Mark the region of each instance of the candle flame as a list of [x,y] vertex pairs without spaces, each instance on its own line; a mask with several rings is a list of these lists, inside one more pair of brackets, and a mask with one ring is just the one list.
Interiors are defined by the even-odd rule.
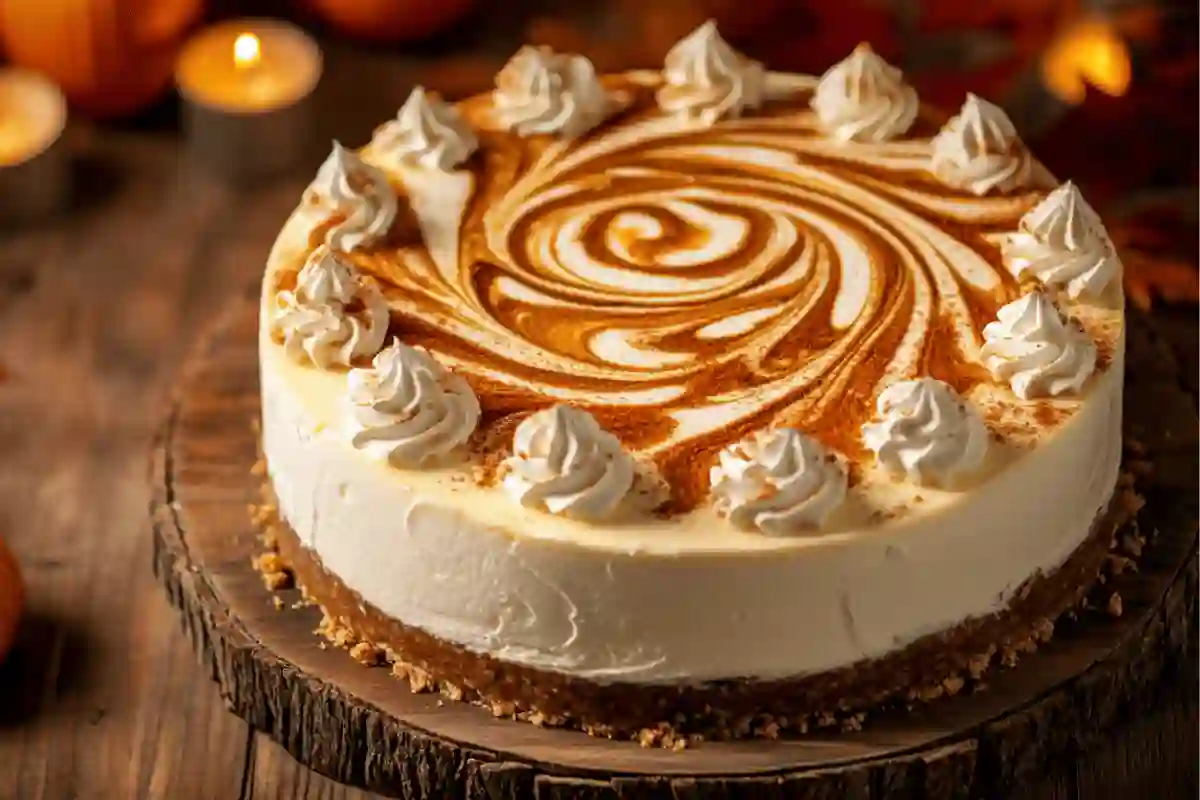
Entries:
[[1117,98],[1127,92],[1131,81],[1131,65],[1128,49],[1115,25],[1103,18],[1091,17],[1079,21],[1064,31],[1051,43],[1041,62],[1041,72],[1047,88],[1060,99],[1072,105],[1084,102],[1088,85]]
[[259,38],[253,33],[241,33],[235,40],[233,49],[235,65],[239,68],[251,68],[258,64],[261,58],[261,47]]

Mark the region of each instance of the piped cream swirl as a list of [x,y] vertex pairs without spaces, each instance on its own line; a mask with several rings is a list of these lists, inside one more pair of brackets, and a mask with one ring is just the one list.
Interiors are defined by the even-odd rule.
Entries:
[[1076,326],[1067,324],[1056,307],[1043,293],[1034,291],[1001,308],[997,320],[984,328],[985,343],[981,350],[981,356],[993,376],[1009,383],[1017,396],[1025,400],[1080,391],[1095,369],[1098,349],[1084,331]]
[[859,45],[851,55],[825,73],[819,81],[811,103],[822,129],[830,136],[841,141],[882,142],[896,138],[907,132],[917,117],[919,102],[916,90],[905,82],[901,71],[878,56],[867,43]]
[[339,218],[326,233],[326,243],[337,250],[349,252],[375,245],[387,236],[398,212],[397,197],[386,176],[381,170],[365,162],[355,153],[335,141],[332,151],[320,168],[311,188],[319,203]]
[[1100,296],[1122,273],[1122,264],[1099,216],[1086,201],[1072,182],[1068,181],[1057,188],[1021,219],[1018,231],[1005,237],[1002,247],[1003,257],[1008,267],[1018,279],[1030,274],[1049,287],[1063,287],[1071,298]]
[[479,401],[464,379],[446,369],[424,350],[410,347],[395,339],[391,345],[377,354],[370,368],[354,369],[348,375],[348,397],[353,445],[397,466],[410,467],[444,459],[464,444],[476,428],[480,415]]
[[406,165],[415,165],[429,170],[449,171],[466,161],[478,147],[478,138],[456,108],[418,86],[414,89],[398,113],[397,118],[384,126],[375,139],[373,147],[387,158]]
[[558,405],[528,416],[516,429],[513,442],[513,454],[505,463],[508,472],[503,479],[503,486],[511,496],[523,505],[580,520],[595,521],[613,517],[632,488],[636,475],[635,463],[615,437],[602,429],[591,414],[565,405]]
[[899,475],[916,484],[951,488],[979,469],[988,450],[988,433],[981,417],[950,386],[936,379],[926,377],[893,383],[880,394],[877,401],[878,421],[863,426],[863,441],[875,454],[880,465],[888,472]]
[[493,99],[495,117],[503,126],[523,136],[539,134],[559,135],[570,138],[582,135],[603,121],[611,109],[610,99],[602,86],[591,62],[581,55],[555,53],[550,48],[525,46],[514,55],[497,76]]
[[723,117],[735,118],[762,105],[765,85],[765,75],[762,65],[738,53],[720,35],[714,21],[709,20],[675,45],[667,54],[663,70],[664,85],[656,92],[659,108],[668,113],[676,113],[710,124]]
[[934,175],[945,184],[981,196],[994,191],[1005,192],[1038,184],[1044,180],[1044,174],[1022,142],[1008,115],[996,105],[969,93],[959,113],[947,123],[933,140],[931,168]]
[[718,463],[709,470],[716,509],[742,530],[756,531],[775,536],[788,536],[820,528],[845,499],[848,483],[846,472],[837,459],[815,440],[791,428],[756,431],[745,439],[722,450],[718,456]]
[[272,329],[282,339],[287,355],[298,362],[310,361],[323,369],[352,365],[356,361],[374,356],[385,341],[390,313],[385,300],[374,282],[359,275],[328,247],[321,247],[312,253],[298,275],[295,289],[282,291],[276,295]]

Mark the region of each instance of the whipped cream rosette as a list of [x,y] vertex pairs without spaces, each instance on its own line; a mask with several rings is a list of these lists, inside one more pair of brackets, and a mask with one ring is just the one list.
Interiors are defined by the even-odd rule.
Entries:
[[1001,308],[996,321],[985,327],[981,356],[994,377],[1009,383],[1017,396],[1025,400],[1079,392],[1096,368],[1097,347],[1081,328],[1067,323],[1054,305],[1043,293],[1034,291]]
[[324,245],[313,252],[297,276],[295,289],[278,292],[271,320],[272,331],[282,338],[286,353],[295,361],[309,361],[324,369],[350,366],[377,353],[385,340],[390,313],[380,290],[372,280],[363,277],[332,250]]
[[863,441],[876,455],[878,462],[886,471],[901,476],[915,484],[949,488],[978,471],[988,450],[988,432],[981,417],[947,384],[932,378],[921,378],[891,383],[879,396],[877,402],[878,420],[863,426]]
[[378,168],[366,163],[360,156],[335,141],[332,151],[320,168],[310,189],[319,204],[338,218],[328,230],[325,241],[333,249],[347,252],[373,247],[387,236],[398,213],[398,199],[385,174]]
[[1099,216],[1086,201],[1072,182],[1068,181],[1053,191],[1021,219],[1018,231],[1005,237],[1002,244],[1002,254],[1008,268],[1017,277],[1033,276],[1047,286],[1064,289],[1071,298],[1094,298],[1099,296],[1122,275],[1123,266]]
[[394,164],[445,172],[461,166],[479,147],[479,139],[456,108],[418,86],[412,92],[398,113],[396,119],[384,125],[376,135],[372,145],[373,149]]
[[959,114],[946,123],[931,143],[932,151],[931,170],[936,177],[948,186],[980,196],[995,192],[1006,192],[1044,184],[1048,177],[1024,145],[1007,114],[999,107],[969,92]]
[[822,527],[830,516],[843,502],[847,492],[848,480],[844,467],[820,443],[794,429],[782,428],[755,432],[745,439],[722,450],[710,472],[710,480],[717,510],[739,528],[779,536],[793,535]]
[[565,405],[557,406],[532,414],[517,427],[513,442],[513,455],[505,462],[508,472],[502,482],[507,492],[523,505],[581,520],[600,520],[613,516],[633,487],[636,474],[635,464],[615,436],[603,430],[591,414]]
[[354,369],[349,373],[347,394],[353,445],[397,466],[418,466],[443,459],[465,444],[475,429],[481,413],[478,399],[464,379],[446,369],[427,352],[395,341],[375,356],[370,368]]
[[497,76],[493,94],[494,114],[502,125],[523,136],[541,134],[562,136],[567,138],[580,136],[602,122],[612,109],[612,104],[589,60],[581,55],[557,53],[548,48],[524,46],[514,55]]
[[836,140],[876,143],[892,140],[905,134],[917,118],[919,103],[916,90],[905,82],[901,72],[878,56],[869,45],[864,43],[859,45],[850,56],[829,70],[821,77],[811,102],[822,130]]
[[675,45],[667,54],[662,73],[665,84],[657,91],[658,106],[667,113],[678,114],[710,124],[722,118],[735,118],[762,105],[765,91],[765,73],[761,64],[738,53],[721,37],[714,22],[709,20]]

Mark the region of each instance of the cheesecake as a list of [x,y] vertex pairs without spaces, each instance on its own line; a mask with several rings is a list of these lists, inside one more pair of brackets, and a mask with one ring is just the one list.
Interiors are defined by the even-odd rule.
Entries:
[[822,76],[777,73],[733,50],[710,22],[675,45],[661,69],[600,76],[585,57],[526,46],[497,74],[494,91],[453,104],[421,89],[357,151],[336,143],[273,246],[263,282],[259,341],[263,456],[276,508],[280,554],[343,640],[364,643],[416,689],[435,689],[507,716],[621,736],[659,729],[733,737],[842,717],[963,681],[1045,636],[1094,580],[1109,543],[1121,450],[1124,320],[1120,259],[1101,221],[1073,183],[1059,181],[1029,152],[1003,109],[971,94],[950,114],[924,105],[900,72],[863,44]]

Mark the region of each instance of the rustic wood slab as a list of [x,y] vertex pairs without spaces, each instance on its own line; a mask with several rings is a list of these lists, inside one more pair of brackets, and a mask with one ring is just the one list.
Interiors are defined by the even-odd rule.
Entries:
[[[301,762],[340,781],[400,797],[728,797],[929,798],[1010,796],[1052,771],[1058,759],[1076,754],[1113,735],[1135,736],[1142,710],[1157,708],[1184,682],[1194,685],[1197,604],[1195,402],[1181,387],[1169,350],[1143,320],[1135,320],[1130,336],[1129,431],[1148,447],[1158,476],[1148,485],[1142,529],[1157,532],[1138,573],[1113,584],[1125,608],[1121,619],[1085,620],[1065,627],[1052,643],[1014,668],[993,673],[988,691],[931,704],[917,711],[871,719],[862,732],[767,742],[708,743],[677,753],[502,720],[472,706],[411,693],[384,669],[365,668],[314,636],[320,614],[313,608],[279,610],[249,562],[261,547],[246,508],[257,499],[260,478],[250,475],[257,448],[252,422],[257,416],[256,305],[247,298],[227,314],[190,359],[153,460],[155,568],[229,708],[278,741]],[[1158,773],[1194,756],[1194,737],[1158,742]]]

